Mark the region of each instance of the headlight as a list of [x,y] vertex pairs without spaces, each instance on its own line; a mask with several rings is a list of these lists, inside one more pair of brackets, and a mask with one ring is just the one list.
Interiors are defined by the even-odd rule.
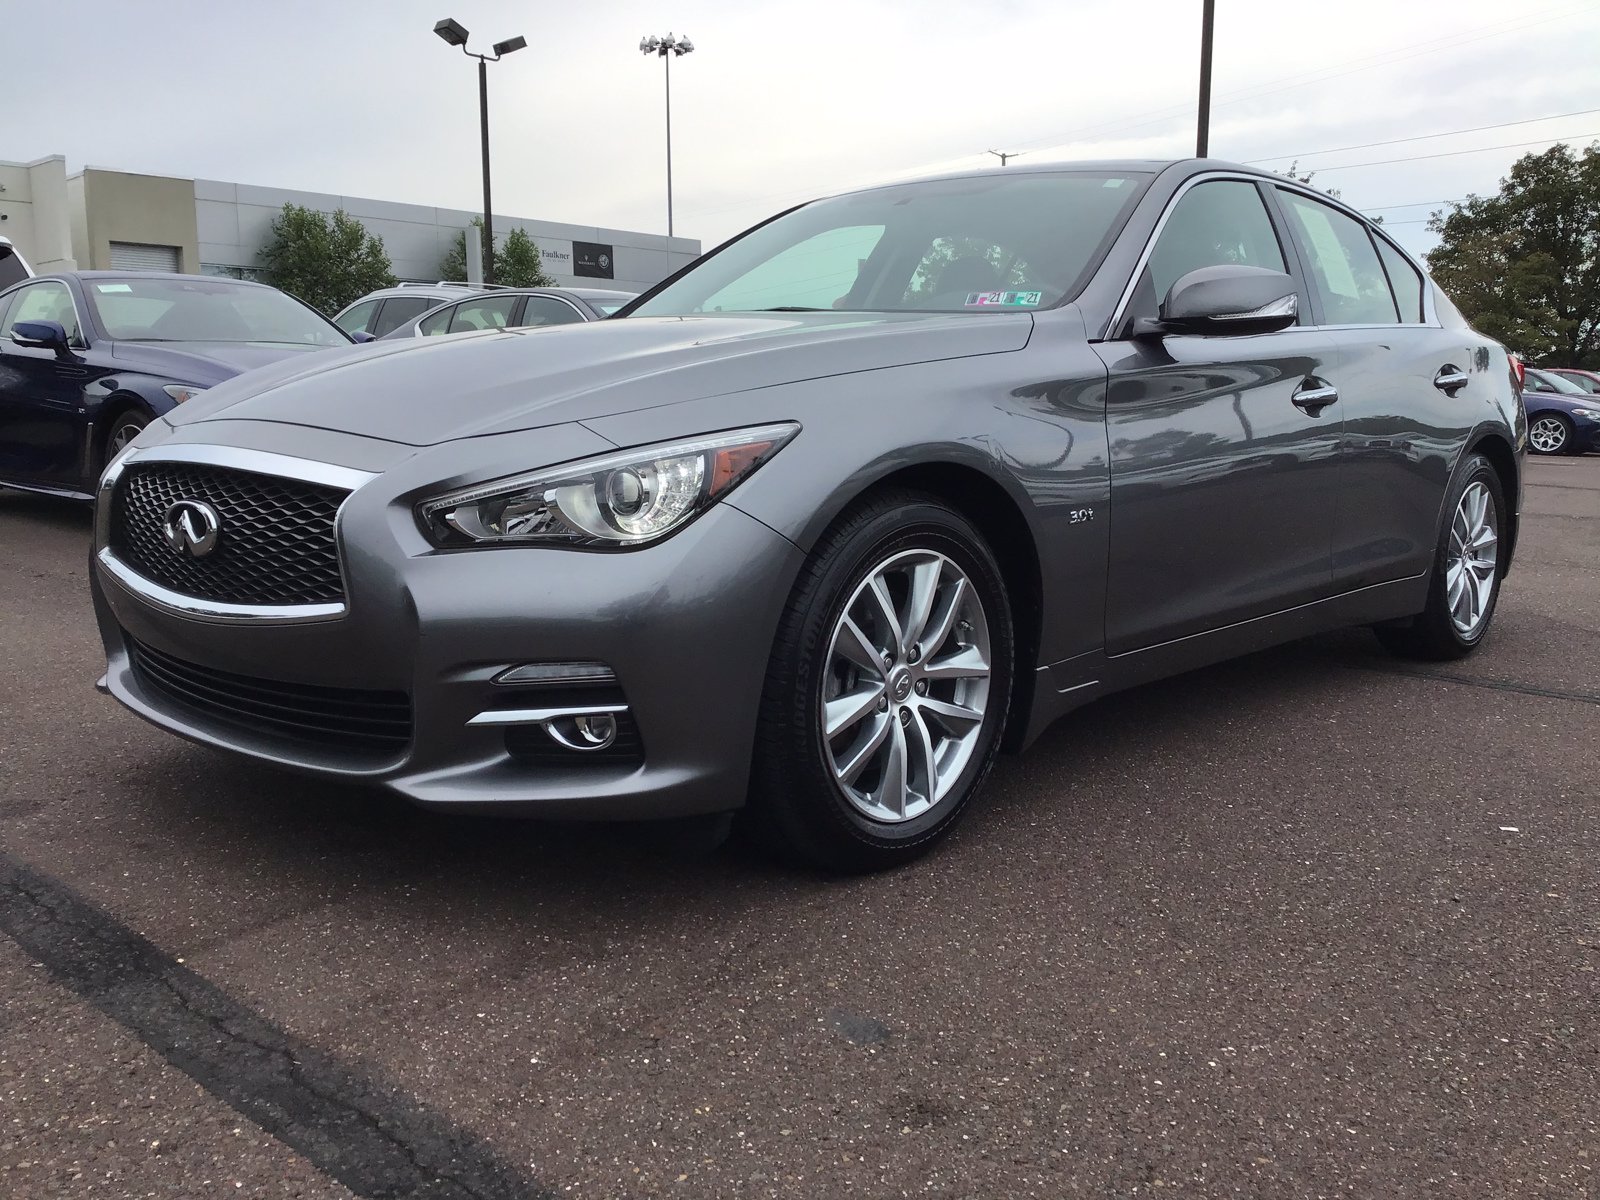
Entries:
[[206,388],[192,385],[164,385],[162,390],[177,403],[183,403],[207,390]]
[[464,489],[422,501],[417,510],[424,533],[438,546],[447,548],[486,544],[536,544],[575,547],[631,547],[658,540],[682,528],[776,453],[800,429],[796,423],[781,423],[626,450]]
[[1575,408],[1572,411],[1572,415],[1588,419],[1600,421],[1600,409]]

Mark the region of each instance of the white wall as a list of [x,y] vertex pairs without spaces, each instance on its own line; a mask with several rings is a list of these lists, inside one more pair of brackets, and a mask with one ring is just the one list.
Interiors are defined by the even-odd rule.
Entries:
[[10,239],[38,273],[77,269],[73,251],[65,160],[59,155],[25,163],[0,161],[0,217],[0,234]]
[[[474,212],[327,194],[284,190],[198,179],[194,184],[201,262],[207,266],[256,267],[258,251],[267,241],[272,221],[287,202],[329,213],[339,208],[362,221],[369,232],[383,239],[395,275],[402,280],[437,280],[438,266],[457,234],[468,227]],[[497,246],[513,228],[521,227],[535,241],[544,257],[545,271],[560,285],[642,291],[699,255],[700,242],[680,237],[671,241],[661,235],[494,215]],[[608,244],[615,248],[612,281],[572,275],[573,240]]]

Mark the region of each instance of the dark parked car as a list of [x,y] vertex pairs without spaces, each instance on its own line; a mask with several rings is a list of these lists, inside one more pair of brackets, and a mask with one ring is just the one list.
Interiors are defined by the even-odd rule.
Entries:
[[873,188],[799,206],[716,249],[604,322],[376,344],[321,361],[273,366],[170,413],[111,465],[100,485],[93,591],[109,665],[101,686],[134,711],[183,737],[331,778],[374,783],[439,810],[636,819],[736,810],[753,835],[803,860],[845,870],[891,866],[927,849],[965,812],[1002,745],[1020,749],[1063,714],[1108,692],[1335,626],[1369,624],[1395,652],[1439,660],[1468,654],[1485,638],[1517,538],[1524,429],[1512,365],[1503,347],[1470,328],[1414,261],[1356,211],[1294,182],[1228,163],[1189,160],[1011,168]]
[[480,292],[433,309],[394,328],[381,336],[390,339],[435,336],[443,334],[576,323],[598,320],[611,315],[635,298],[635,293],[597,289],[539,288],[535,289],[503,289]]
[[1563,378],[1577,386],[1584,391],[1593,394],[1600,394],[1600,373],[1574,368],[1544,368],[1546,373]]
[[1577,454],[1600,449],[1600,396],[1596,396],[1560,374],[1529,368],[1525,372],[1523,399],[1529,422],[1529,445],[1537,454]]
[[251,368],[330,346],[350,346],[350,339],[316,311],[270,286],[234,280],[160,273],[78,272],[41,276],[0,292],[0,485],[90,499],[101,468],[148,423],[217,384]]

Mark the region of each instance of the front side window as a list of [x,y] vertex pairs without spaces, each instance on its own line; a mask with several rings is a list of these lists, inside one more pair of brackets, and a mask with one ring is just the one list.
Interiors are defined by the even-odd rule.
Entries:
[[1398,318],[1394,297],[1365,225],[1345,214],[1299,193],[1280,189],[1279,196],[1307,255],[1311,285],[1320,302],[1325,325],[1395,324]]
[[1173,284],[1192,271],[1219,265],[1240,265],[1287,272],[1285,258],[1262,197],[1253,183],[1237,180],[1211,180],[1192,187],[1176,200],[1163,226],[1135,290],[1129,317],[1155,317]]
[[561,300],[550,297],[538,296],[531,296],[526,299],[525,307],[518,324],[524,326],[554,325],[581,322],[584,318],[571,305]]
[[219,278],[195,279],[131,275],[122,280],[87,282],[84,290],[108,336],[116,340],[159,342],[219,342],[314,346],[334,346],[350,344],[335,325],[308,306],[275,289]]
[[375,316],[380,300],[368,300],[355,305],[335,318],[335,323],[347,333],[370,332],[369,326]]
[[456,306],[449,327],[451,333],[505,328],[509,322],[517,300],[515,296],[497,295],[467,300]]
[[70,344],[83,345],[82,334],[70,293],[64,284],[57,282],[43,282],[20,289],[7,317],[7,323],[3,332],[8,338],[16,323],[34,321],[51,321],[59,323],[66,332]]
[[651,316],[763,311],[830,310],[849,312],[959,312],[977,315],[1048,307],[1078,294],[1149,179],[1148,174],[1066,170],[1045,172],[1016,170],[879,188],[808,204],[754,229],[719,252],[704,258],[628,315]]

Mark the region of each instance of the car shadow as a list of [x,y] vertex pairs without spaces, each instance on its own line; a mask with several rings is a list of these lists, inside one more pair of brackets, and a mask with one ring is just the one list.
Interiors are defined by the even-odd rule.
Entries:
[[46,530],[79,531],[89,534],[93,526],[93,506],[85,502],[10,489],[0,485],[0,519],[11,519]]
[[[984,797],[950,843],[902,871],[863,877],[830,876],[778,864],[730,834],[727,817],[636,823],[541,822],[420,810],[378,789],[326,782],[178,742],[141,755],[119,778],[124,802],[139,809],[147,850],[181,859],[185,871],[219,872],[219,887],[236,869],[267,876],[284,892],[324,893],[331,878],[341,887],[403,893],[408,899],[500,907],[511,920],[535,905],[545,917],[557,910],[587,914],[583,920],[629,908],[644,923],[705,918],[705,899],[714,896],[720,915],[846,894],[871,897],[893,880],[956,869],[992,870],[969,860],[993,856],[989,832],[995,820],[1022,817],[1059,840],[1075,828],[1112,822],[1120,817],[1116,788],[1104,785],[1144,758],[1152,729],[1184,722],[1192,738],[1205,738],[1207,722],[1225,722],[1247,702],[1267,709],[1311,703],[1337,661],[1360,656],[1371,636],[1356,630],[1349,635],[1327,635],[1112,696],[1077,711],[1054,726],[1024,755],[1001,758]],[[1207,797],[1195,795],[1182,820],[1209,821]]]

